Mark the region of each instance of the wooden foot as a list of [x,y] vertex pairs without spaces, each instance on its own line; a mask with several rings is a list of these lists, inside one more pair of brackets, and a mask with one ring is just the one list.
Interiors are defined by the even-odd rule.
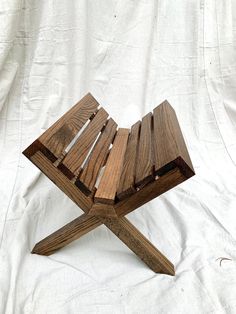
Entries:
[[124,243],[151,269],[157,273],[161,273],[171,275],[175,275],[174,265],[157,249],[152,244],[135,226],[131,224],[127,218],[123,217],[121,218],[102,218],[103,223]]
[[71,242],[79,238],[83,235],[102,224],[102,223],[97,217],[93,216],[88,216],[87,214],[83,214],[77,218],[42,240],[35,245],[31,253],[35,254],[46,255],[50,255],[59,249],[65,246]]

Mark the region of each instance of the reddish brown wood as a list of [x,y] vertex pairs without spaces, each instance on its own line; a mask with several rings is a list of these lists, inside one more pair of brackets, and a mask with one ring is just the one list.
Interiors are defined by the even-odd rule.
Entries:
[[76,185],[87,195],[89,195],[94,187],[100,170],[104,164],[109,151],[109,147],[113,140],[116,132],[117,125],[112,118],[110,118],[105,128],[101,134],[99,138],[90,155],[90,157],[85,165],[81,174],[77,180]]
[[113,205],[102,203],[95,203],[91,208],[88,214],[89,215],[101,217],[116,217],[117,219],[117,215]]
[[[97,111],[98,104],[91,95],[87,95],[78,105],[74,107],[38,139],[26,149],[23,153],[86,213],[55,232],[35,245],[33,253],[48,255],[97,227],[103,223],[117,236],[154,271],[167,274],[174,275],[174,268],[172,263],[159,251],[123,216],[184,181],[195,173],[173,108],[166,102],[154,109],[153,117],[150,112],[142,119],[141,130],[138,121],[131,129],[130,135],[128,129],[118,129],[116,134],[116,123],[111,119],[107,120],[108,115],[103,108]],[[66,156],[65,149],[77,132],[89,118],[91,121],[74,144]],[[95,184],[100,170],[102,166],[106,166],[96,191]],[[101,133],[89,156],[88,155],[100,131]],[[111,150],[109,147],[113,140],[115,134],[115,138]],[[82,163],[84,163],[82,172],[79,173]],[[161,176],[154,180],[156,174]],[[139,191],[135,190],[138,185]]]
[[[82,215],[65,226],[39,242],[33,249],[33,253],[44,255],[49,255],[55,252],[55,251],[92,230],[103,223],[108,227],[113,222],[108,220],[106,221],[103,220],[104,217],[86,216],[86,218]],[[152,199],[169,189],[170,183],[172,188],[186,179],[177,168],[169,173],[164,175],[157,180],[149,184],[132,196],[116,204],[115,209],[120,217],[128,213],[138,207],[143,205],[146,201],[145,195],[149,197],[148,200]],[[141,252],[131,243],[128,248],[132,249],[145,263],[145,258],[147,259],[150,254],[155,254],[157,258],[161,253],[156,249],[157,252],[153,253],[149,246],[146,249],[148,253],[144,254],[145,246],[142,248]],[[160,266],[160,262],[158,262],[154,259],[155,266],[151,266],[147,263],[152,269],[155,267],[156,271],[166,273],[166,268],[164,267],[161,271],[156,269]],[[167,264],[169,268],[169,272],[174,271],[172,268],[172,264],[168,260]],[[109,228],[117,235],[121,227],[117,229],[113,226],[114,229]],[[132,231],[128,236],[131,239],[137,236],[135,231],[133,236]],[[122,242],[128,241],[127,237],[122,238]],[[100,204],[94,204],[94,207],[102,205]],[[108,205],[104,204],[104,206],[112,206]],[[142,237],[141,233],[138,237]],[[161,266],[163,262],[161,258]],[[121,232],[126,232],[125,230]]]
[[140,127],[141,123],[142,122],[138,121],[131,127],[131,131],[129,137],[126,152],[125,154],[123,167],[121,176],[118,189],[117,192],[117,196],[120,200],[136,192],[135,183],[134,185],[135,175],[136,165],[137,151],[139,135]]
[[56,167],[39,151],[32,155],[30,159],[51,181],[55,183],[58,188],[59,188],[73,201],[82,209],[87,213],[92,206],[93,204],[93,201],[91,197],[86,197],[75,184],[74,184]]
[[124,218],[105,218],[102,220],[105,225],[125,244],[145,263],[149,266],[150,269],[157,273],[161,273],[171,275],[175,275],[175,272],[173,264],[158,250],[151,244],[149,240],[144,237],[138,230],[136,227],[131,224],[127,218],[123,217]]
[[141,125],[140,135],[138,147],[137,161],[135,181],[136,186],[140,188],[142,187],[149,182],[153,180],[154,180],[154,165],[152,153],[152,115],[153,114],[149,113],[147,115],[143,117]]
[[50,255],[54,253],[54,252],[82,236],[95,228],[101,224],[100,220],[98,220],[95,216],[91,216],[83,214],[69,223],[64,226],[42,240],[35,245],[31,253],[43,255]]
[[[145,187],[129,197],[121,201],[117,202],[114,206],[115,211],[119,217],[124,216],[130,212],[136,209],[172,188],[186,180],[186,178],[177,167],[169,172],[162,176],[157,180],[148,184]],[[70,198],[82,209],[87,213],[92,207],[94,205],[91,198],[86,196],[68,179],[55,167],[49,161],[41,152],[37,152],[30,160],[53,182]]]
[[104,174],[103,174],[94,198],[95,202],[103,203],[112,204],[114,203],[117,189],[121,173],[125,151],[126,149],[129,132],[129,129],[119,128],[114,141],[113,146],[108,158],[105,169]]
[[33,254],[47,255],[51,255],[59,249],[64,246],[79,238],[96,227],[103,223],[133,251],[138,256],[155,272],[163,273],[171,275],[174,275],[174,268],[173,264],[142,235],[126,218],[99,218],[83,214],[47,237],[36,244],[32,251]]
[[174,168],[175,168],[177,165],[186,177],[191,177],[194,173],[193,167],[187,149],[179,124],[174,110],[168,102],[169,101],[165,101],[154,109],[153,113],[154,133],[154,146],[155,166],[155,170],[156,174],[161,175]]
[[30,159],[30,157],[34,155],[36,152],[41,151],[50,161],[54,163],[57,159],[54,154],[53,154],[37,139],[28,147],[23,151],[23,153],[26,157]]
[[39,141],[50,151],[58,158],[63,151],[73,139],[78,132],[89,118],[93,115],[99,105],[99,104],[91,94],[87,94],[86,96],[82,98],[79,102],[66,113],[57,121],[46,131],[39,137]]
[[62,162],[63,166],[64,166],[71,171],[69,172],[76,174],[79,170],[86,157],[96,138],[103,127],[105,123],[108,116],[108,114],[102,107],[97,113],[90,123],[88,125],[76,142],[65,157]]
[[138,191],[132,195],[130,197],[118,202],[114,206],[115,210],[118,216],[122,216],[127,214],[136,209],[160,195],[164,193],[186,180],[186,178],[177,167],[169,172],[157,179],[156,181],[148,183],[144,188]]

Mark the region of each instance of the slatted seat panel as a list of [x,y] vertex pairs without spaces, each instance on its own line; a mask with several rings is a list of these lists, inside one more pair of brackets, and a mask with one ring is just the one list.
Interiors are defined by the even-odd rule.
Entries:
[[[117,129],[117,125],[113,119],[108,119],[108,113],[102,108],[98,109],[99,105],[92,95],[88,94],[53,125],[24,151],[25,155],[29,157],[39,150],[52,162],[54,166],[70,179],[86,196],[94,195],[95,202],[102,202],[113,205],[115,199],[122,200],[130,196],[151,182],[155,180],[156,176],[160,176],[178,166],[187,177],[194,174],[191,162],[174,110],[167,101],[164,102],[153,110],[153,115],[151,112],[145,115],[142,120],[135,123],[130,129]],[[102,168],[104,172],[98,189],[96,192],[95,184]]]
[[144,116],[141,122],[139,121],[134,124],[131,128],[126,152],[125,154],[121,177],[118,188],[117,193],[117,198],[120,200],[126,198],[134,193],[138,190],[142,189],[145,185],[155,180],[154,169],[153,142],[153,117],[151,112]]
[[153,110],[153,114],[149,113],[143,117],[141,124],[138,122],[132,126],[125,155],[121,178],[117,192],[117,198],[120,200],[126,198],[149,183],[157,179],[161,176],[175,168],[178,167],[184,175],[188,178],[195,174],[178,121],[175,111],[166,100]]
[[101,169],[105,163],[107,157],[110,152],[109,149],[113,141],[117,129],[117,125],[114,120],[110,118],[103,131],[99,137],[86,163],[83,168],[81,173],[77,179],[76,184],[86,195],[90,194],[94,187],[98,176]]
[[[76,105],[71,109],[25,150],[24,153],[28,158],[32,158],[35,153],[39,151],[45,155],[51,162],[51,167],[55,167],[60,171],[87,196],[90,195],[91,198],[95,192],[95,183],[101,167],[104,166],[107,157],[110,151],[109,148],[115,136],[117,125],[113,119],[108,119],[108,113],[102,107],[98,109],[99,104],[89,93]],[[61,132],[63,136],[60,136]]]
[[96,100],[91,94],[87,94],[73,107],[37,139],[57,158],[59,158],[66,148],[86,122],[87,120],[91,118],[98,108],[99,104]]
[[100,108],[94,117],[89,124],[85,128],[82,133],[61,162],[57,167],[62,170],[67,175],[71,172],[71,176],[80,174],[81,167],[94,143],[97,137],[107,122],[108,114],[103,108]]

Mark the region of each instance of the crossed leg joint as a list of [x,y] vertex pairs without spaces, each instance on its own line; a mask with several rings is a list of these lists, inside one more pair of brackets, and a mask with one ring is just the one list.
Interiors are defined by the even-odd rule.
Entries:
[[[49,255],[87,233],[102,224],[106,225],[121,241],[125,244],[145,263],[156,273],[162,273],[171,275],[175,274],[174,266],[131,222],[126,217],[115,217],[113,214],[109,217],[92,215],[90,210],[90,214],[86,213],[80,216],[36,244],[32,251],[32,253],[43,255]],[[109,212],[105,210],[104,212]]]

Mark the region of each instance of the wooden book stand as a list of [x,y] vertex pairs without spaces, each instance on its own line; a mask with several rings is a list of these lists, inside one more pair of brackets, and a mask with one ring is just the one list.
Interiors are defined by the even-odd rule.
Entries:
[[73,201],[83,210],[83,214],[36,244],[31,253],[49,255],[102,224],[104,224],[155,272],[175,275],[174,265],[142,235],[137,228],[132,225],[125,215],[179,184],[194,175],[194,171],[174,110],[166,100],[129,129],[119,128],[112,118],[108,118],[108,114],[98,103],[91,94],[88,94],[57,121],[26,149],[23,153],[28,158]]

